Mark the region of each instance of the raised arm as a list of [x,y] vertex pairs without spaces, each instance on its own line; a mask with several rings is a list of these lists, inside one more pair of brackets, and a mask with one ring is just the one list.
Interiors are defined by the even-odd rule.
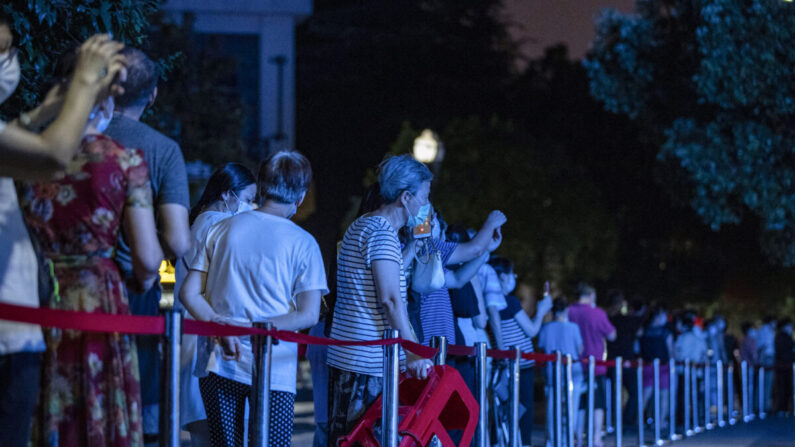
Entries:
[[515,316],[517,322],[528,337],[535,337],[540,330],[545,316],[551,308],[551,299],[546,299],[539,301],[537,311],[534,317],[531,319],[524,310],[519,311]]
[[0,134],[0,153],[4,162],[0,165],[0,176],[7,176],[17,178],[40,178],[65,168],[76,152],[84,132],[88,116],[95,104],[98,95],[111,93],[111,83],[125,73],[125,58],[117,53],[123,48],[123,44],[111,40],[108,34],[100,34],[89,38],[79,49],[76,67],[64,99],[62,108],[55,121],[39,135],[17,126],[7,126]]
[[478,315],[472,318],[473,324],[476,328],[482,329],[486,329],[488,322],[488,316],[486,310],[483,294],[481,281],[478,275],[477,275],[472,278],[471,282],[477,299],[478,311],[479,311]]
[[448,259],[447,265],[464,263],[477,258],[485,253],[496,250],[500,245],[502,238],[501,233],[497,230],[508,220],[501,211],[492,211],[481,229],[471,241],[459,244]]
[[449,289],[457,289],[462,287],[468,283],[477,273],[480,268],[488,259],[488,254],[486,253],[481,256],[465,263],[459,268],[455,270],[449,270],[445,272],[445,286]]

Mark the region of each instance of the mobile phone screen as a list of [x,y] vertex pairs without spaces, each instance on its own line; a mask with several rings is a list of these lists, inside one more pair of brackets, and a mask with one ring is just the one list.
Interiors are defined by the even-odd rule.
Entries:
[[425,221],[421,224],[414,227],[413,232],[414,238],[417,239],[429,237],[432,235],[430,217],[431,219],[430,212]]

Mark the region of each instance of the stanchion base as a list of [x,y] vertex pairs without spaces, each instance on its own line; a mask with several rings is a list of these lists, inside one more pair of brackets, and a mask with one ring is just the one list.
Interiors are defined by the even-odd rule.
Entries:
[[655,445],[658,446],[663,446],[666,442],[665,440],[661,439],[656,441],[655,440]]
[[697,434],[700,433],[704,432],[706,430],[702,427],[697,427],[693,429],[693,432]]
[[755,417],[754,415],[748,415],[750,416],[745,416],[743,419],[743,421],[747,423],[748,422],[752,421],[756,418]]
[[693,430],[688,430],[685,432],[685,436],[688,437],[692,437],[696,432]]
[[762,413],[758,415],[758,418],[761,420],[765,419],[767,415],[765,414],[767,413]]
[[715,424],[711,423],[707,424],[705,426],[706,431],[707,430],[714,430],[712,429],[716,428]]
[[735,425],[737,423],[737,419],[733,418],[731,420],[730,418],[728,422],[729,424],[730,425]]
[[722,428],[726,426],[727,424],[727,422],[725,421],[719,421],[717,426]]
[[606,434],[613,434],[615,432],[615,428],[613,427],[606,427]]
[[671,435],[669,438],[669,440],[673,442],[673,441],[677,441],[683,439],[683,436],[678,434],[674,434],[676,435]]

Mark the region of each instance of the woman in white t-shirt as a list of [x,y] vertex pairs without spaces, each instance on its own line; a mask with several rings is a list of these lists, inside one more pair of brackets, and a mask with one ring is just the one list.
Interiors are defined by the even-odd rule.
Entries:
[[[229,163],[213,172],[199,200],[191,210],[189,219],[191,226],[191,248],[183,257],[178,260],[175,269],[176,281],[174,295],[179,297],[179,292],[188,272],[188,265],[193,259],[201,247],[211,227],[215,224],[238,213],[253,209],[251,204],[256,194],[256,179],[249,169],[238,163]],[[204,407],[200,394],[198,377],[205,375],[206,355],[200,356],[197,364],[197,348],[207,346],[208,338],[185,334],[182,340],[180,382],[180,425],[191,434],[191,447],[209,446],[209,434]],[[199,375],[194,374],[195,370]]]
[[[312,236],[290,220],[302,203],[311,179],[311,168],[307,159],[299,153],[283,151],[275,154],[262,164],[258,176],[261,205],[257,210],[237,214],[212,226],[194,260],[180,292],[180,299],[193,317],[199,320],[241,325],[265,321],[270,322],[279,330],[293,331],[310,328],[318,322],[321,296],[328,292],[324,266],[318,244]],[[253,358],[250,337],[219,337],[219,342],[210,353],[205,370],[208,374],[198,380],[207,417],[211,445],[243,446],[245,402],[250,396]],[[269,446],[289,446],[292,433],[296,387],[297,347],[295,343],[281,341],[273,346],[270,401]]]

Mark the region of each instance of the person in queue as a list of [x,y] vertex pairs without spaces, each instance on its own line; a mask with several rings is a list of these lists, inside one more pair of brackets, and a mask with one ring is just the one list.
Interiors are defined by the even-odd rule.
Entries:
[[[440,289],[420,295],[420,323],[422,327],[422,343],[429,345],[433,336],[445,336],[451,344],[455,338],[455,321],[449,289],[458,289],[467,284],[477,273],[479,269],[488,259],[489,255],[499,247],[502,241],[501,226],[508,220],[501,211],[492,211],[489,215],[480,231],[469,241],[461,243],[446,240],[447,225],[437,211],[431,220],[432,230],[430,241],[435,249],[440,253],[445,279],[444,286]],[[460,267],[453,270],[448,267],[456,264]],[[414,259],[415,263],[421,261]]]
[[[192,261],[200,249],[211,227],[221,221],[242,212],[253,210],[252,203],[256,195],[256,179],[249,169],[238,163],[227,163],[211,175],[200,198],[190,213],[192,247],[185,255],[177,261],[175,268],[176,281],[174,295],[178,297],[181,288],[188,273],[188,263]],[[194,335],[184,334],[182,338],[180,380],[180,425],[190,433],[192,447],[209,446],[209,433],[204,406],[201,397],[198,378],[193,372],[198,371],[202,376],[206,367],[207,338]],[[201,358],[197,358],[197,349],[201,354]],[[191,318],[189,313],[185,318]]]
[[[0,302],[35,307],[40,305],[38,281],[38,261],[21,213],[13,179],[26,180],[49,177],[65,167],[79,149],[84,127],[98,97],[106,96],[118,90],[114,82],[124,76],[124,58],[117,53],[124,45],[110,39],[109,35],[95,35],[80,46],[73,79],[66,87],[60,85],[49,93],[45,102],[7,125],[0,121],[0,210],[0,273]],[[10,447],[28,446],[33,409],[39,397],[41,353],[46,349],[41,329],[34,325],[0,321],[0,439]],[[0,103],[4,102],[13,92],[19,82],[21,74],[9,18],[0,15]],[[27,128],[25,124],[35,128],[36,133]],[[42,130],[43,123],[53,122]]]
[[[569,320],[579,326],[583,340],[583,359],[593,355],[595,360],[606,360],[606,341],[614,341],[616,337],[616,329],[610,322],[605,311],[596,306],[596,291],[591,285],[581,284],[578,288],[579,301],[569,307]],[[602,431],[604,420],[606,403],[605,392],[607,368],[602,365],[595,365],[595,380],[596,388],[594,394],[595,398],[594,425],[595,440],[594,446],[602,446]]]
[[[148,287],[154,283],[163,254],[157,238],[147,166],[140,151],[123,146],[103,134],[112,116],[114,103],[113,96],[99,98],[88,119],[80,149],[57,180],[19,185],[20,204],[27,225],[45,257],[53,263],[60,292],[50,303],[52,308],[106,314],[130,314],[122,277],[113,259],[115,246],[123,230],[131,242],[134,280],[139,287]],[[48,347],[42,365],[43,380],[33,437],[33,444],[54,443],[58,445],[109,446],[137,445],[143,442],[139,380],[134,341],[130,335],[50,330],[45,338]],[[76,52],[67,52],[59,63],[63,83],[74,82]],[[87,419],[86,414],[106,416]]]
[[[237,214],[211,227],[191,266],[180,293],[180,299],[192,316],[198,320],[240,325],[266,321],[272,323],[275,329],[289,331],[308,329],[318,322],[321,298],[328,290],[324,266],[319,246],[312,236],[290,220],[303,202],[310,184],[312,172],[309,161],[296,151],[279,151],[262,163],[258,175],[260,207],[255,210]],[[242,446],[244,441],[244,418],[246,399],[250,399],[253,357],[250,337],[221,337],[210,354],[206,368],[207,375],[198,380],[207,418],[212,446]],[[276,366],[271,373],[270,412],[270,446],[289,446],[292,436],[297,365],[297,344],[281,341],[273,347],[272,362]]]
[[643,359],[643,372],[642,377],[643,385],[642,406],[649,414],[653,414],[653,408],[650,404],[654,389],[654,359],[659,359],[659,384],[662,420],[661,426],[666,427],[665,421],[668,414],[670,379],[669,360],[673,352],[673,335],[668,326],[668,314],[665,308],[661,306],[656,306],[651,309],[649,313],[641,335],[638,340],[641,358]]
[[[382,338],[384,329],[397,329],[401,338],[418,342],[410,326],[406,308],[407,290],[403,258],[397,231],[405,226],[413,227],[423,222],[430,211],[429,197],[432,174],[428,168],[408,155],[389,157],[379,165],[378,182],[384,203],[375,211],[362,215],[351,224],[344,235],[338,259],[337,280],[337,297],[331,329],[331,338],[339,340],[369,340]],[[384,348],[379,346],[330,346],[328,352],[330,405],[329,422],[329,443],[336,443],[338,438],[349,433],[366,410],[375,400],[382,390]],[[422,379],[426,378],[432,365],[429,360],[401,350],[401,367],[408,370],[411,375]]]
[[[167,258],[173,260],[182,256],[190,247],[190,231],[188,223],[189,194],[184,160],[178,144],[140,121],[143,112],[154,104],[157,93],[157,68],[154,62],[138,49],[128,47],[123,50],[128,66],[123,95],[119,96],[112,120],[106,131],[107,135],[126,146],[140,148],[149,167],[151,185],[161,244]],[[144,431],[148,441],[157,440],[159,414],[161,362],[160,357],[160,336],[140,335],[136,337],[139,361],[144,420]],[[159,316],[159,304],[162,294],[159,280],[146,290],[127,289],[133,315]],[[129,278],[132,266],[127,238],[122,237],[119,242],[116,259],[123,273]]]
[[[512,261],[503,257],[495,257],[490,260],[489,264],[497,274],[500,282],[505,306],[499,313],[501,330],[504,345],[509,349],[518,346],[523,353],[532,353],[534,349],[532,340],[540,331],[544,317],[552,307],[552,300],[548,296],[538,302],[535,315],[531,318],[522,307],[519,298],[514,294],[517,276],[514,270]],[[521,438],[523,443],[532,443],[532,437],[534,406],[534,372],[535,360],[520,359],[519,396],[520,403],[525,407],[525,411],[519,421]]]

